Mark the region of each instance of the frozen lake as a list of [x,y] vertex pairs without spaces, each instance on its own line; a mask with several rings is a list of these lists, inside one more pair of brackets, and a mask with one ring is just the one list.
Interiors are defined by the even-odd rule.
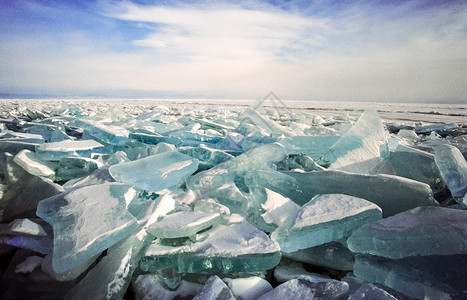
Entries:
[[366,109],[371,108],[376,110],[385,122],[398,121],[433,123],[467,123],[467,104],[409,103],[358,102],[344,102],[289,100],[269,100],[261,101],[253,99],[89,99],[0,99],[1,111],[4,114],[19,107],[26,107],[32,109],[52,109],[63,102],[77,104],[83,104],[92,111],[92,107],[102,110],[117,105],[122,109],[138,114],[152,107],[163,106],[170,108],[194,110],[198,114],[204,112],[212,114],[218,111],[227,110],[235,112],[240,112],[250,105],[254,106],[260,104],[267,109],[275,110],[282,114],[299,114],[303,113],[323,116],[349,116],[358,117]]

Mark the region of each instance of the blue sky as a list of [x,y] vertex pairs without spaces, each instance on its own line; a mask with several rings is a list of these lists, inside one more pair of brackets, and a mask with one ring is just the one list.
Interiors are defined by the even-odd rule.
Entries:
[[368,101],[467,101],[467,4],[463,1],[210,1],[98,1],[0,0],[0,93],[52,94],[77,97],[91,95],[134,97],[148,96],[153,97],[259,98],[271,90],[284,99]]

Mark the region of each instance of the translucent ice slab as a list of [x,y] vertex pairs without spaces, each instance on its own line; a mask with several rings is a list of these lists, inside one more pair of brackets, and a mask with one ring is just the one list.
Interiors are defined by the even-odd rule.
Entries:
[[167,216],[162,220],[151,225],[148,230],[151,234],[158,238],[170,238],[189,237],[200,231],[216,224],[220,222],[220,214],[207,212],[177,212]]
[[43,161],[39,158],[38,158],[36,154],[30,150],[24,149],[17,154],[13,159],[14,163],[15,162],[28,172],[33,175],[38,176],[49,177],[53,177],[55,174],[55,170],[57,166],[45,161]]
[[433,154],[407,146],[402,145],[398,145],[394,152],[390,152],[389,160],[394,170],[395,175],[419,181],[430,185],[435,192],[442,190],[444,186],[439,170],[435,163],[435,158]]
[[295,217],[289,219],[289,221],[280,226],[271,234],[271,238],[279,244],[282,252],[288,253],[307,248],[318,246],[327,243],[345,238],[351,235],[355,230],[364,225],[381,219],[381,209],[374,204],[361,198],[340,194],[327,194],[317,196],[312,199],[299,210]]
[[36,153],[41,159],[48,160],[53,160],[57,161],[63,158],[68,157],[90,157],[91,153],[100,153],[103,149],[103,145],[93,140],[79,140],[75,141],[67,140],[66,141],[47,143],[42,144],[36,147]]
[[449,145],[441,145],[435,148],[435,162],[438,167],[442,177],[451,192],[452,196],[460,203],[467,205],[467,203],[463,203],[462,199],[467,191],[467,162],[460,151],[456,147]]
[[117,164],[110,167],[109,171],[113,178],[118,181],[124,183],[129,184],[142,189],[156,192],[175,185],[185,179],[196,171],[198,167],[198,160],[184,154],[174,151],[170,151],[150,156],[134,161]]
[[54,234],[54,252],[52,265],[54,270],[58,273],[64,272],[77,266],[123,239],[135,230],[137,224],[136,219],[127,210],[127,205],[132,201],[136,194],[135,190],[129,186],[115,183],[110,183],[79,188],[42,200],[37,207],[37,215],[53,226]]
[[90,270],[83,279],[68,292],[65,299],[122,299],[128,288],[133,272],[137,267],[139,261],[145,250],[152,240],[143,229],[136,234],[125,239],[108,249],[106,256],[100,260],[96,267]]
[[141,270],[153,272],[157,270],[171,267],[182,273],[230,274],[229,273],[262,271],[270,269],[278,264],[281,256],[278,244],[268,238],[266,234],[247,223],[240,223],[228,226],[219,225],[208,233],[208,237],[200,242],[192,243],[188,242],[186,245],[178,246],[173,246],[165,245],[160,243],[152,244],[148,249],[140,264]]
[[284,146],[288,154],[304,154],[310,156],[312,159],[317,160],[329,150],[331,146],[339,140],[340,136],[295,136],[291,137],[282,139],[279,143]]
[[[365,175],[333,170],[302,173],[296,172],[283,172],[287,175],[295,180],[303,193],[303,197],[309,197],[309,199],[318,194],[341,193],[365,199],[376,204],[382,209],[384,217],[389,216],[420,206],[428,206],[439,205],[433,198],[431,187],[424,183],[401,177],[389,175]],[[289,196],[294,202],[295,199]]]
[[356,252],[381,256],[397,259],[409,256],[426,255],[442,255],[467,254],[467,245],[460,241],[465,241],[467,229],[467,211],[436,207],[430,207],[426,206],[413,209],[379,221],[369,226],[364,227],[354,233],[348,240],[349,249]]
[[465,255],[430,256],[424,256],[410,257],[398,260],[394,260],[375,256],[357,255],[353,273],[358,277],[366,281],[382,284],[416,299],[465,299],[465,279],[467,276],[467,259]]

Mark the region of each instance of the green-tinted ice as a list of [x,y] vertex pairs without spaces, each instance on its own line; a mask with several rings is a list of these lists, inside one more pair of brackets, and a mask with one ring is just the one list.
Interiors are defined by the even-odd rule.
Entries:
[[193,243],[189,241],[180,246],[173,246],[162,244],[162,242],[167,243],[167,241],[161,240],[157,243],[151,245],[140,263],[141,270],[152,272],[162,269],[169,268],[175,268],[178,272],[183,273],[227,274],[241,272],[252,272],[268,270],[274,267],[279,263],[281,256],[280,249],[277,243],[268,238],[266,234],[247,223],[239,223],[230,226],[220,225],[208,232],[207,238],[201,241]]
[[280,226],[271,234],[271,238],[279,243],[282,252],[288,253],[303,249],[317,246],[342,239],[351,235],[355,230],[364,225],[381,219],[381,209],[374,204],[361,198],[340,194],[326,194],[315,197],[301,208],[294,218],[289,219],[289,221]]

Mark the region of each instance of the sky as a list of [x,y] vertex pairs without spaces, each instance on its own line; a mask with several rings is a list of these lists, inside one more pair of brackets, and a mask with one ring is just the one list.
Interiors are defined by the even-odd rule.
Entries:
[[157,1],[133,0],[117,1],[0,0],[0,95],[13,94],[53,95],[67,97],[103,96],[108,97],[200,98],[257,99],[271,91],[283,99],[327,101],[342,101],[467,102],[467,1],[347,1],[320,0],[296,1],[277,0],[271,1]]

